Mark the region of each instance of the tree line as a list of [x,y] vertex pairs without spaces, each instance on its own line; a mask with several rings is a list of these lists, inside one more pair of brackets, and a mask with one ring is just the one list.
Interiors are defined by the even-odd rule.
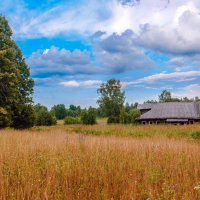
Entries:
[[144,103],[157,103],[172,102],[200,102],[200,98],[197,96],[193,98],[183,97],[184,98],[172,97],[172,96],[171,92],[168,90],[163,90],[159,96],[158,97],[158,101],[154,100],[149,100]]
[[67,124],[82,124],[80,123],[87,124],[96,124],[96,120],[97,114],[96,109],[91,107],[87,109],[86,108],[82,109],[80,106],[70,105],[69,108],[66,108],[64,104],[62,104],[54,105],[48,112],[48,108],[40,104],[35,104],[37,105],[33,106],[35,113],[35,125],[40,126],[45,125],[49,126],[51,125],[55,125],[57,122],[57,120],[64,120],[64,123]]

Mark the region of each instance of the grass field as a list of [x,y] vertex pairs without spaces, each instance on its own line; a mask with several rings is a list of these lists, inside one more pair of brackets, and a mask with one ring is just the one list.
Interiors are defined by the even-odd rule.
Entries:
[[105,125],[85,126],[81,125],[75,126],[63,126],[61,122],[60,124],[54,127],[47,127],[35,128],[25,131],[16,131],[9,129],[0,131],[0,199],[28,199],[32,200],[43,199],[115,199],[135,199],[144,200],[151,199],[168,200],[177,199],[196,200],[200,199],[200,141],[192,139],[191,134],[193,131],[200,130],[200,125],[182,126],[141,126]]

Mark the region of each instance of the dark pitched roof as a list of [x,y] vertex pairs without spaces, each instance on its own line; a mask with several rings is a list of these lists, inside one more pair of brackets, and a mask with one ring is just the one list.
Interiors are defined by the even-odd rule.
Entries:
[[147,119],[200,119],[200,103],[189,102],[183,103],[185,102],[169,102],[167,103],[158,103],[145,106],[139,106],[138,109],[143,110],[141,109],[146,109],[150,108],[151,110],[141,115],[138,119],[138,120]]

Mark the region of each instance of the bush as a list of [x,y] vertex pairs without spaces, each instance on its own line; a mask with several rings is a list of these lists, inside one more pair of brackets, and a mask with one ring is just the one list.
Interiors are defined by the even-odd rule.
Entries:
[[81,115],[81,120],[83,124],[90,125],[96,124],[96,111],[95,109],[90,107],[88,110],[84,110]]
[[54,105],[51,110],[51,113],[59,120],[65,119],[64,118],[66,115],[66,109],[64,104],[57,104],[59,105]]
[[127,112],[125,109],[126,108],[122,108],[120,112],[120,123],[124,124],[128,124],[132,123],[133,124],[135,123],[137,118],[141,115],[140,111],[136,109],[131,109],[131,110]]
[[194,131],[193,133],[192,131],[191,137],[194,139],[200,139],[200,131]]
[[75,117],[77,117],[81,115],[81,107],[80,106],[70,105],[68,109],[66,109],[66,116]]
[[116,116],[110,116],[109,118],[108,116],[107,122],[108,124],[115,123],[120,123],[120,117]]
[[38,104],[33,108],[35,108],[36,116],[36,121],[35,125],[40,126],[48,126],[55,125],[57,123],[56,118],[52,113],[48,111],[47,107],[40,105],[42,104]]
[[130,124],[131,122],[131,117],[130,113],[126,111],[124,107],[120,110],[120,123],[125,124]]
[[136,120],[139,116],[140,118],[141,112],[137,109],[133,109],[130,111],[131,121],[132,124],[136,123]]
[[16,110],[14,109],[13,119],[12,126],[13,127],[18,129],[29,128],[34,126],[35,120],[35,113],[34,109],[32,105],[19,105]]
[[40,112],[37,116],[36,125],[39,126],[48,126],[55,125],[56,123],[56,119],[51,113],[43,111],[44,112]]
[[11,117],[8,113],[4,108],[0,107],[0,128],[4,128],[9,126],[11,123]]
[[81,122],[80,118],[76,117],[72,117],[68,116],[64,118],[64,123],[65,125],[76,124],[81,124]]
[[39,126],[48,126],[55,125],[57,122],[55,116],[53,116],[50,112],[44,110],[40,111],[38,114],[37,112],[36,119],[36,125]]

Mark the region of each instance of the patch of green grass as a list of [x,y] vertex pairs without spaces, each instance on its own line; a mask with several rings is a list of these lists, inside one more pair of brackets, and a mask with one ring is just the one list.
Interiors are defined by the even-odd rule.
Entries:
[[68,125],[77,124],[81,124],[82,123],[80,118],[78,117],[72,117],[68,116],[64,118],[64,125]]
[[109,135],[113,136],[130,137],[140,137],[138,138],[145,137],[155,137],[174,138],[178,139],[181,138],[185,138],[190,139],[191,137],[195,139],[196,139],[200,138],[199,133],[197,130],[200,128],[200,124],[184,126],[166,125],[150,125],[146,126],[142,125],[124,125],[120,124],[110,125],[105,125],[97,124],[99,125],[90,126],[80,125],[71,127],[73,131],[80,134],[99,135]]
[[200,139],[200,131],[194,131],[191,133],[191,137],[194,139]]

